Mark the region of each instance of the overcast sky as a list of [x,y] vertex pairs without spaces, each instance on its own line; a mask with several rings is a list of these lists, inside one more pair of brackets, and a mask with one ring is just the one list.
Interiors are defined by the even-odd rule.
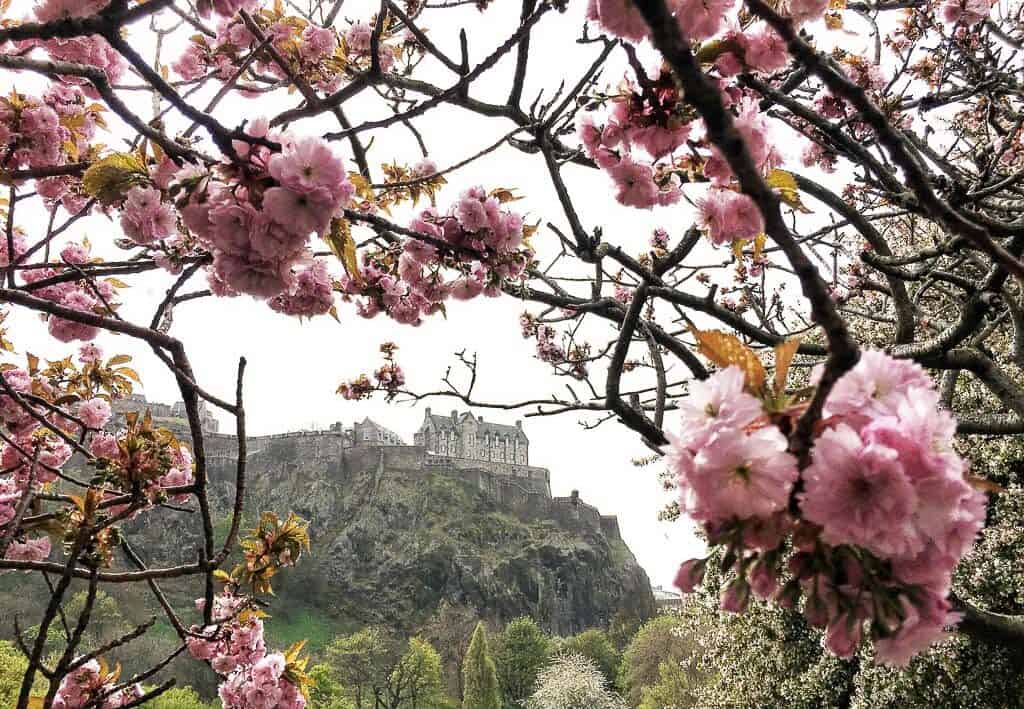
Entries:
[[[410,390],[437,390],[456,350],[478,354],[480,365],[475,397],[498,402],[565,393],[566,379],[553,377],[548,366],[534,359],[532,342],[521,339],[517,320],[525,305],[509,297],[450,303],[447,318],[435,316],[416,328],[396,324],[382,316],[370,321],[359,318],[351,306],[339,304],[341,324],[327,317],[304,322],[278,314],[248,296],[232,299],[205,298],[178,307],[172,333],[185,342],[201,385],[228,399],[233,397],[235,363],[241,355],[248,358],[245,400],[250,433],[255,435],[324,427],[339,420],[347,424],[368,416],[392,428],[410,441],[427,405],[442,413],[461,406],[455,400],[440,398],[418,406],[386,404],[380,399],[350,403],[334,393],[339,382],[377,367],[381,342],[395,341]],[[611,421],[595,431],[583,431],[576,413],[524,421],[531,444],[531,463],[551,468],[553,493],[562,496],[577,488],[584,500],[618,517],[624,538],[655,584],[669,585],[679,562],[701,551],[702,545],[686,522],[662,523],[655,516],[669,498],[656,481],[659,464],[637,469],[630,460],[650,453],[631,432]],[[665,226],[676,240],[691,223],[687,207],[645,212],[616,205],[607,178],[598,171],[570,166],[564,168],[586,228],[602,225],[606,239],[640,254],[655,226]],[[525,213],[528,223],[551,221],[568,231],[540,157],[506,147],[452,175],[437,204],[445,209],[466,186],[515,187],[525,198],[511,206]],[[600,46],[571,44],[583,20],[584,2],[575,2],[563,16],[545,19],[534,33],[529,76],[523,101],[528,105],[541,87],[550,89],[563,79],[571,86],[597,56]],[[443,168],[476,152],[510,130],[511,123],[442,106],[416,121],[436,162]],[[518,3],[497,3],[482,15],[472,8],[428,16],[425,24],[436,44],[457,54],[459,26],[468,24],[471,63],[481,60],[506,37],[518,19]],[[148,399],[174,401],[178,393],[172,379],[147,349],[125,337],[102,334],[98,341],[108,354],[124,351],[135,356]],[[171,281],[161,273],[133,278],[122,316],[145,324]],[[11,323],[16,346],[55,359],[77,349],[46,337],[44,324],[23,314]],[[231,99],[216,113],[224,124],[277,112],[296,103],[296,97],[280,92],[254,100]],[[394,159],[410,164],[420,157],[410,134],[399,128],[377,133],[370,161],[380,179],[379,164]],[[116,222],[97,215],[81,223],[71,236],[89,235],[98,253],[112,259],[124,254],[109,245],[120,234]],[[506,59],[472,86],[473,97],[501,102],[507,96],[513,60]],[[387,110],[369,92],[345,109],[353,123],[386,116]],[[338,128],[330,120],[314,119],[294,125],[296,134],[317,134]],[[444,87],[454,78],[427,59],[419,75]],[[558,249],[553,234],[542,227],[533,241],[542,256]],[[174,61],[190,31],[181,31],[165,45],[164,63]],[[153,115],[148,96],[140,92],[123,92],[145,117]],[[365,20],[371,12],[363,4],[347,3],[342,17]],[[524,415],[516,412],[482,411],[487,419],[509,423]],[[729,258],[727,252],[708,249],[691,258],[715,262]],[[19,75],[14,82],[20,91],[31,92],[40,85],[34,78]],[[615,83],[622,77],[621,64],[613,62],[602,83]],[[33,237],[46,227],[38,214],[32,222],[20,221]],[[100,138],[115,149],[119,123],[112,119],[113,132]],[[131,33],[136,46],[149,47],[141,26]],[[188,125],[172,114],[167,131],[172,134]],[[196,103],[203,106],[213,90],[198,93]],[[781,141],[782,151],[799,149],[795,141]],[[186,292],[206,286],[199,277]],[[597,328],[595,332],[611,338],[613,331]],[[338,151],[348,159],[347,144],[341,143]]]

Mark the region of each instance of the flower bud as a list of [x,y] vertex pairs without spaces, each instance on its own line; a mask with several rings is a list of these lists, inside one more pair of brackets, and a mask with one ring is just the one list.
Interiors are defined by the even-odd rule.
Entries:
[[749,576],[749,582],[754,595],[762,600],[767,599],[773,595],[778,588],[778,579],[774,568],[763,559],[759,559],[754,565]]
[[706,568],[706,559],[690,559],[681,564],[674,580],[674,584],[678,589],[684,593],[691,593],[703,580]]
[[829,614],[827,605],[818,593],[814,591],[807,599],[804,608],[804,615],[806,619],[811,626],[821,628],[827,625],[829,618]]
[[862,618],[850,613],[840,613],[828,627],[824,640],[825,646],[833,653],[839,657],[846,658],[852,657],[860,641],[862,633]]
[[737,578],[730,583],[722,594],[720,600],[720,607],[724,610],[735,613],[740,613],[744,612],[749,601],[750,587],[744,578]]

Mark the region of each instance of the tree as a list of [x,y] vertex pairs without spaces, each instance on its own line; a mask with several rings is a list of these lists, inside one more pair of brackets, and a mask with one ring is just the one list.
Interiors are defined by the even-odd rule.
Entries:
[[625,709],[626,705],[619,696],[609,688],[605,679],[594,663],[581,655],[568,653],[557,656],[548,667],[540,672],[537,682],[537,688],[527,704],[530,709]]
[[559,649],[560,652],[579,655],[591,661],[601,672],[609,686],[615,686],[618,672],[621,661],[621,656],[612,643],[607,633],[598,629],[590,629],[569,638],[564,641]]
[[486,629],[481,621],[475,629],[463,666],[463,681],[464,691],[462,705],[463,709],[500,709],[502,702],[495,664],[489,653]]
[[347,697],[351,699],[357,709],[376,707],[381,698],[386,696],[393,670],[401,658],[401,646],[397,637],[385,628],[370,626],[350,635],[338,637],[330,643],[325,652],[327,661],[332,673],[332,679],[338,683]]
[[328,664],[320,663],[311,668],[309,674],[311,682],[309,690],[309,701],[311,709],[346,709],[357,706],[346,697],[343,688],[334,678],[334,671]]
[[492,653],[496,665],[504,703],[510,707],[523,707],[528,699],[533,693],[537,677],[542,668],[548,664],[550,656],[550,642],[531,617],[520,617],[509,622],[501,633],[497,634],[494,639]]
[[650,686],[641,687],[641,699],[638,705],[639,709],[675,709],[694,705],[694,699],[692,689],[692,676],[680,662],[668,660],[659,664],[657,681]]
[[[989,480],[968,479],[963,436],[1015,437],[1024,432],[1022,280],[1024,273],[1019,7],[957,0],[832,4],[818,0],[596,0],[588,5],[586,31],[558,18],[566,2],[527,0],[506,18],[487,2],[477,4],[502,40],[478,52],[436,29],[463,28],[462,3],[393,4],[354,22],[340,17],[341,1],[198,0],[185,22],[168,0],[42,0],[3,4],[0,70],[18,73],[18,87],[0,103],[2,229],[0,567],[58,579],[41,599],[15,708],[26,709],[39,676],[47,708],[88,680],[97,696],[138,679],[76,664],[86,634],[53,630],[94,621],[90,600],[69,620],[61,612],[77,585],[137,584],[152,594],[181,645],[216,669],[231,708],[260,673],[292,698],[304,683],[306,661],[292,651],[255,653],[239,667],[219,630],[264,637],[257,609],[279,569],[296,562],[309,541],[300,522],[265,517],[245,535],[245,359],[229,382],[214,382],[181,320],[208,318],[222,297],[252,297],[267,317],[389,317],[397,327],[456,313],[458,300],[504,295],[529,305],[515,326],[536,345],[536,356],[571,385],[517,401],[481,401],[477,360],[463,352],[437,392],[408,386],[393,343],[384,343],[382,366],[337,387],[345,399],[441,396],[544,416],[577,411],[591,427],[618,420],[664,459],[680,495],[676,511],[699,524],[728,572],[719,603],[739,613],[760,596],[801,611],[836,657],[856,657],[864,640],[880,662],[905,667],[943,637],[948,624],[975,642],[1016,648],[1024,638],[1021,608],[951,593],[957,566],[988,519],[984,497],[1006,495]],[[152,566],[132,545],[132,520],[185,504],[197,544],[182,564]],[[229,523],[214,524],[202,403],[223,412],[239,435]],[[178,387],[188,431],[181,440],[145,416],[112,418],[112,408],[159,371]],[[202,618],[180,618],[160,587],[167,580],[194,586]],[[450,127],[455,115],[504,129],[499,142]],[[511,156],[543,171],[547,179],[507,186]],[[106,356],[93,341],[110,333],[148,360],[137,365],[125,351]],[[700,585],[710,558],[683,564],[677,581],[687,590]],[[115,233],[85,239],[92,216],[117,218]],[[446,165],[421,158],[456,133]],[[256,121],[243,101],[254,96],[275,114]],[[638,244],[634,223],[649,212],[650,243]],[[537,31],[560,57],[539,64]],[[496,184],[472,185],[463,169],[471,164]],[[159,684],[140,697],[111,698],[142,703],[168,690]],[[804,147],[799,161],[778,149],[797,140]],[[123,635],[122,648],[148,630],[143,625]],[[601,200],[587,174],[612,187]],[[877,323],[867,337],[857,320]]]
[[[617,683],[631,706],[640,706],[643,690],[665,680],[666,675],[673,679],[677,676],[676,669],[686,663],[690,672],[697,672],[691,661],[698,649],[692,639],[694,635],[688,628],[688,624],[683,616],[674,613],[658,615],[646,622],[637,632],[623,654],[618,676]],[[668,669],[663,669],[663,665],[669,665]]]
[[444,694],[440,658],[436,650],[427,642],[419,638],[411,638],[407,650],[390,674],[386,689],[386,708],[391,709],[440,709],[451,704]]

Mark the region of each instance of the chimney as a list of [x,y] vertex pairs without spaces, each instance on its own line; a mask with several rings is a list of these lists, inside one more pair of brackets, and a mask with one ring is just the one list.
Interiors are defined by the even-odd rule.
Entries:
[[484,418],[483,416],[479,416],[478,419],[479,422],[484,422]]
[[451,417],[452,421],[453,424],[457,423],[458,417],[457,411],[452,409],[451,413]]
[[520,429],[522,429],[522,420],[516,420],[515,423],[516,427]]

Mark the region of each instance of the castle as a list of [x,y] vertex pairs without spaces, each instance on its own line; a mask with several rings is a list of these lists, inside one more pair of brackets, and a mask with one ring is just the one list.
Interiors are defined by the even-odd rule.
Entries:
[[[395,470],[413,475],[431,472],[454,476],[485,492],[497,505],[522,518],[549,519],[571,527],[588,527],[613,540],[621,540],[616,516],[602,515],[596,508],[582,501],[575,490],[567,497],[551,496],[549,469],[529,464],[529,442],[520,420],[511,425],[490,422],[470,412],[453,411],[447,416],[434,414],[428,407],[411,446],[397,433],[368,418],[348,426],[338,421],[325,430],[303,431],[247,437],[247,466],[252,472],[283,483],[305,467],[321,468],[331,480],[342,481],[354,471]],[[199,413],[212,480],[229,479],[237,452],[236,435],[220,432],[218,422],[203,402],[199,402]],[[113,404],[116,413],[151,411],[156,424],[170,429],[182,440],[190,438],[184,405],[148,402],[144,396],[134,394]]]
[[480,461],[499,462],[527,466],[529,441],[522,428],[522,420],[517,420],[514,426],[485,422],[483,417],[476,417],[470,412],[460,414],[453,409],[448,417],[433,414],[428,406],[425,411],[424,421],[414,438],[414,444],[424,446],[428,452],[437,455],[472,459]]

